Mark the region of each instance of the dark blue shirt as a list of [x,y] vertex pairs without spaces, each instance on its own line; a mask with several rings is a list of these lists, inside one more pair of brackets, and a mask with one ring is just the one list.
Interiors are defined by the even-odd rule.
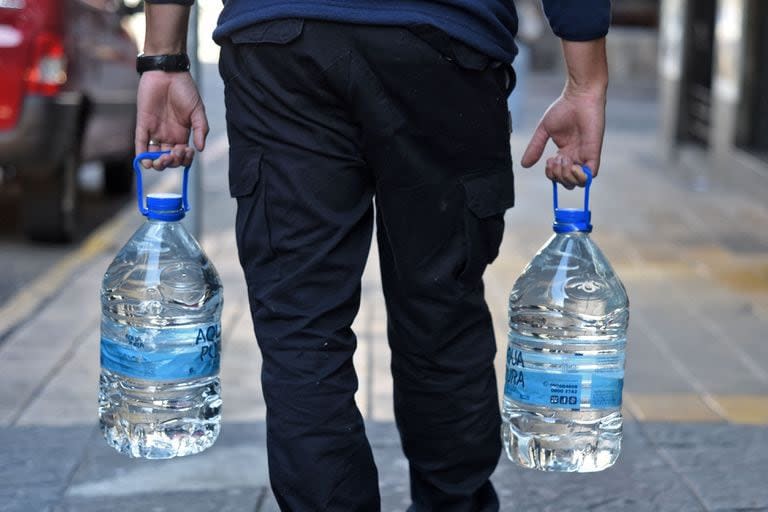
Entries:
[[[457,39],[496,59],[511,62],[516,54],[514,39],[517,32],[518,20],[513,0],[226,0],[213,37],[219,41],[238,30],[258,22],[284,18],[301,18],[353,23],[406,26],[417,24],[428,24],[440,29]],[[582,41],[597,39],[606,35],[610,22],[610,0],[543,0],[544,11],[555,34],[565,40]],[[148,0],[149,3],[171,3],[191,5],[194,0]]]

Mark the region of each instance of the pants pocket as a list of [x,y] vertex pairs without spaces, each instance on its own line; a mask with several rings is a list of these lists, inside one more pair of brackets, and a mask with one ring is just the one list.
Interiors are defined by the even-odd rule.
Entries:
[[465,263],[458,277],[460,283],[466,288],[473,289],[479,284],[486,266],[494,261],[498,254],[504,231],[504,212],[514,205],[514,179],[511,170],[471,174],[463,178],[462,183],[465,196],[464,228],[465,242]]
[[266,179],[262,172],[262,151],[252,148],[230,148],[229,177],[230,195],[237,200],[237,209],[235,227],[235,235],[241,264],[246,274],[246,280],[252,272],[248,270],[268,263],[274,259],[274,253],[271,241],[271,235],[269,217],[267,211],[267,192]]
[[466,175],[461,178],[444,183],[380,191],[377,200],[386,235],[383,241],[389,245],[400,288],[408,291],[409,295],[441,295],[447,290],[452,294],[476,288],[487,265],[496,258],[504,230],[504,212],[514,204],[514,183],[511,169],[500,171],[495,169]]

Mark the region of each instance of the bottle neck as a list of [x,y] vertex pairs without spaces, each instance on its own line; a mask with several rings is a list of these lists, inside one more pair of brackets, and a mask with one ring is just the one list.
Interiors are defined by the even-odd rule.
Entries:
[[566,232],[555,232],[555,237],[563,239],[580,239],[589,238],[589,232],[585,231],[570,231]]
[[170,225],[168,226],[176,225],[180,225],[181,223],[181,219],[175,220],[164,220],[152,218],[147,218],[147,222],[153,225]]

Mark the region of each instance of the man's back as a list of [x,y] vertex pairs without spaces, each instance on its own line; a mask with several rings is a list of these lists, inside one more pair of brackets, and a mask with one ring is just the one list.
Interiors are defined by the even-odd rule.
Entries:
[[[371,25],[407,26],[414,25],[431,25],[487,55],[504,62],[512,62],[517,51],[514,40],[518,27],[517,14],[512,0],[404,0],[382,2],[378,0],[307,0],[286,2],[271,0],[227,0],[213,38],[220,42],[235,31],[262,21],[292,17]],[[580,41],[603,37],[607,31],[610,15],[610,0],[581,0],[577,2],[561,0],[543,0],[544,8],[556,35],[565,39]]]

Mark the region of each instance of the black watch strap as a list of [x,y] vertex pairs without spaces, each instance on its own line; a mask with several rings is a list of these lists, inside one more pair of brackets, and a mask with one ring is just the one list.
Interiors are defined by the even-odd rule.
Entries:
[[190,71],[190,60],[186,53],[176,54],[154,55],[149,56],[141,54],[137,57],[136,64],[137,73],[141,74],[147,71],[182,72]]

